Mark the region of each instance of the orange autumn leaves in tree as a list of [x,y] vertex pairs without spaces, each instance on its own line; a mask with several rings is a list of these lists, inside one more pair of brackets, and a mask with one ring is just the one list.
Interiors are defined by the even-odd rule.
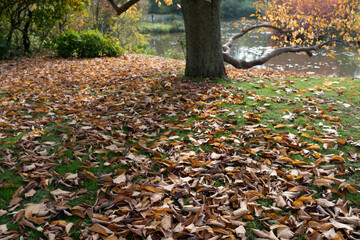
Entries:
[[267,22],[282,29],[289,31],[289,34],[281,36],[276,35],[271,38],[278,41],[281,46],[287,45],[299,45],[303,46],[314,45],[323,41],[331,40],[338,41],[344,42],[352,47],[357,47],[360,40],[360,2],[355,0],[304,0],[300,1],[292,0],[280,0],[264,1],[260,0],[257,4],[258,13],[262,12],[263,16],[258,15],[258,20]]

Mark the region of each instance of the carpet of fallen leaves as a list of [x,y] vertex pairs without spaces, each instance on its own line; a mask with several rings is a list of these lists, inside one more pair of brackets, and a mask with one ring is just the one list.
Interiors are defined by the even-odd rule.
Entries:
[[[60,239],[256,239],[360,239],[360,215],[359,203],[348,201],[344,194],[358,194],[359,185],[340,177],[354,170],[346,168],[344,161],[358,161],[360,141],[350,137],[340,137],[332,132],[318,133],[316,137],[322,148],[331,150],[320,153],[320,145],[308,143],[302,139],[312,137],[303,132],[273,131],[291,126],[291,120],[298,112],[284,112],[284,118],[288,123],[270,123],[266,125],[259,123],[265,110],[254,107],[242,112],[235,112],[229,105],[245,105],[249,99],[262,101],[253,93],[234,86],[208,81],[195,82],[181,78],[185,62],[155,57],[128,54],[120,58],[102,58],[87,60],[42,59],[38,58],[0,62],[0,172],[6,175],[0,183],[0,189],[5,196],[6,189],[14,189],[9,200],[1,200],[0,219],[0,239],[34,238]],[[242,71],[229,68],[228,72],[234,81],[259,78],[283,79],[284,73],[272,70],[261,69]],[[319,116],[340,126],[339,118],[316,108],[316,99],[303,99],[303,112]],[[338,145],[350,146],[358,150],[346,153],[335,150]],[[310,161],[296,160],[293,155],[300,155]],[[13,181],[21,176],[20,184]],[[272,101],[288,101],[280,98]]]

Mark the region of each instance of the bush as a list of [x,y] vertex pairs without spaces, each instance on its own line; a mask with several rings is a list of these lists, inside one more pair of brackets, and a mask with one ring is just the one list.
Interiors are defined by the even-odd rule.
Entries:
[[81,39],[80,35],[76,32],[71,30],[72,31],[66,31],[63,33],[56,39],[55,44],[56,48],[55,50],[58,56],[63,57],[70,57],[75,55],[80,47]]
[[86,31],[79,34],[73,31],[67,31],[62,34],[56,39],[55,50],[58,56],[63,57],[70,57],[75,56],[79,57],[92,58],[102,56],[108,56],[112,57],[119,56],[124,52],[120,46],[119,42],[114,39],[109,38],[102,34],[98,31]]
[[119,41],[117,39],[109,38],[104,38],[103,45],[103,55],[110,57],[115,57],[119,56],[123,54],[124,50],[120,45]]
[[81,43],[78,50],[78,55],[79,57],[92,58],[97,57],[102,55],[103,47],[104,49],[103,43],[104,45],[104,38],[103,36],[100,32],[91,30],[81,33],[80,38],[81,36]]
[[7,41],[1,36],[0,37],[0,60],[4,59],[8,54],[11,48],[11,43],[10,43]]

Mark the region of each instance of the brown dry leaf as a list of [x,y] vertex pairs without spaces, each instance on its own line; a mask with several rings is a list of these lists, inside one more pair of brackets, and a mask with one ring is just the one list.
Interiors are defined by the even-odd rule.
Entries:
[[292,239],[294,235],[294,234],[290,229],[290,228],[286,226],[284,227],[280,227],[276,228],[277,230],[277,237],[281,239]]
[[57,188],[59,189],[54,190],[50,192],[52,195],[59,196],[67,196],[71,195],[71,192],[67,191],[65,191],[61,189]]
[[7,233],[8,229],[7,228],[7,224],[2,224],[4,225],[0,225],[0,236],[3,235],[5,235]]
[[271,230],[270,232],[269,232],[265,230],[252,229],[252,230],[256,236],[260,237],[261,238],[272,240],[278,240],[278,239]]
[[330,221],[335,228],[338,229],[346,229],[350,231],[353,231],[354,230],[352,226],[347,224],[340,223],[333,219],[330,219]]
[[335,205],[334,203],[329,201],[325,199],[316,199],[317,204],[318,204],[323,207],[327,208],[335,206]]
[[111,234],[114,234],[114,232],[107,228],[101,225],[96,223],[97,224],[93,224],[89,229],[91,231],[102,234],[102,235],[107,236]]
[[104,239],[105,240],[118,240],[120,239],[115,236],[109,236]]
[[29,218],[33,216],[34,215],[40,216],[44,216],[48,214],[49,212],[49,210],[45,203],[41,203],[39,204],[30,204],[25,208],[25,212],[24,216],[27,218]]
[[0,209],[0,217],[8,213],[6,212],[8,211]]
[[235,216],[239,217],[246,214],[250,213],[250,211],[248,210],[246,202],[241,202],[240,204],[240,208],[232,212],[234,213],[231,213]]
[[127,175],[123,174],[118,176],[114,179],[113,178],[113,183],[118,184],[127,182],[126,181],[126,176]]
[[36,190],[32,189],[31,190],[24,194],[24,195],[26,198],[34,196],[36,194]]
[[169,231],[171,229],[172,225],[172,217],[169,215],[167,214],[163,216],[161,221],[161,225],[162,227],[165,231]]

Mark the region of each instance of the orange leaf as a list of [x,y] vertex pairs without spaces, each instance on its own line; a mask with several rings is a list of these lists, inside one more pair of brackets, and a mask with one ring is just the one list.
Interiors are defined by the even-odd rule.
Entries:
[[346,139],[343,139],[339,138],[338,140],[337,138],[337,143],[339,144],[343,144],[342,145],[346,144]]
[[341,156],[337,155],[333,155],[330,160],[333,161],[345,162],[345,159]]
[[307,133],[301,133],[301,136],[307,138],[312,139],[312,137]]
[[304,203],[302,201],[296,200],[292,203],[292,205],[294,209],[298,209],[304,206]]
[[313,183],[315,186],[320,187],[324,186],[325,187],[330,187],[332,182],[331,180],[323,179],[316,179]]

